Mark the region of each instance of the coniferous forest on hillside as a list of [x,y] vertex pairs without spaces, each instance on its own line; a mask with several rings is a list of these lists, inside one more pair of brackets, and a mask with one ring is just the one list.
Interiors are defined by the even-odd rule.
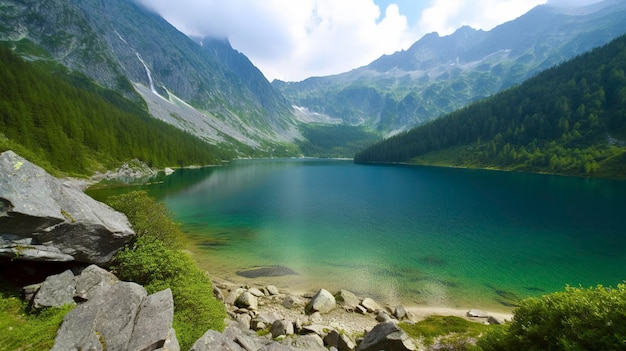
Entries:
[[626,178],[626,35],[604,46],[544,72],[518,86],[471,105],[427,124],[389,138],[367,148],[356,155],[355,162],[401,162],[468,167],[492,168],[571,175],[617,177]]
[[68,73],[62,66],[44,62],[27,62],[13,54],[10,49],[0,47],[0,152],[11,149],[49,170],[87,176],[97,170],[113,169],[129,159],[137,158],[154,167],[215,164],[227,156],[209,144],[174,127],[151,117],[144,106],[130,101],[118,94],[100,87],[81,75]]

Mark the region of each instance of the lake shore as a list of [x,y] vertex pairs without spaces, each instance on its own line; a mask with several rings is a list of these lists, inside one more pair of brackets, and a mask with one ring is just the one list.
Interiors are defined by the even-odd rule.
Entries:
[[[398,305],[390,305],[382,301],[373,300],[382,308],[378,311],[359,313],[343,306],[338,302],[337,307],[327,313],[313,315],[306,315],[304,307],[319,289],[326,289],[321,286],[309,291],[294,290],[282,287],[278,288],[279,294],[272,296],[264,296],[259,298],[258,307],[254,314],[292,321],[298,321],[304,325],[311,324],[331,327],[337,330],[342,330],[349,335],[353,336],[362,335],[370,330],[380,322],[380,311],[384,312],[387,316],[393,316]],[[407,317],[401,320],[410,323],[414,323],[424,320],[430,316],[453,316],[479,323],[494,323],[494,321],[501,323],[512,320],[514,314],[510,313],[492,311],[488,309],[480,309],[478,305],[471,309],[457,308],[438,306],[401,305],[407,313]],[[234,304],[233,296],[237,295],[242,291],[248,289],[256,289],[267,292],[272,285],[266,285],[265,281],[249,280],[245,283],[237,282],[211,274],[214,287],[218,289],[224,298],[227,309],[232,320],[237,321],[240,311]],[[356,295],[360,301],[372,297]],[[481,316],[470,316],[470,310]],[[328,290],[334,295],[337,291]]]

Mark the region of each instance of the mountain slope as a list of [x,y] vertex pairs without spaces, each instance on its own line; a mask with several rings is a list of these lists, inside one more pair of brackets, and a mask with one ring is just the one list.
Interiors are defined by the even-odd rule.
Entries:
[[174,127],[153,118],[143,109],[119,95],[96,85],[84,76],[69,73],[57,64],[52,75],[50,68],[40,62],[25,62],[8,49],[0,46],[0,152],[11,149],[50,171],[82,175],[89,175],[95,172],[118,167],[127,160],[137,158],[155,167],[196,164],[202,165],[219,163],[222,159],[231,157],[202,141]]
[[[295,126],[292,108],[245,56],[232,49],[226,40],[203,40],[201,45],[178,31],[163,19],[128,0],[50,0],[43,2],[28,0],[2,0],[0,6],[0,40],[12,42],[18,49],[26,47],[24,54],[32,59],[51,58],[92,78],[104,86],[115,90],[136,101],[144,100],[154,116],[213,143],[237,150],[243,155],[274,150],[277,146],[300,137]],[[33,55],[37,48],[41,48],[45,55]]]
[[392,134],[420,124],[514,85],[541,71],[607,42],[626,32],[626,2],[614,0],[606,0],[595,5],[579,8],[559,8],[546,5],[539,6],[517,19],[499,26],[487,32],[464,27],[449,36],[440,37],[435,33],[428,34],[405,51],[382,57],[366,66],[336,76],[310,78],[301,82],[290,83],[278,81],[272,82],[293,104],[340,119],[347,123],[368,125],[386,134]]
[[561,174],[626,178],[626,36],[622,36],[609,44],[542,73],[520,85],[404,133],[399,134],[364,150],[355,157],[355,162],[410,162],[432,164],[506,169]]

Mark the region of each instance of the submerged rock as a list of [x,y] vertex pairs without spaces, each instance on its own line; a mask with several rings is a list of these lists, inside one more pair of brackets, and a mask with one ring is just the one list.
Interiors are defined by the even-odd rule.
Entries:
[[271,266],[255,268],[247,270],[241,271],[236,272],[236,274],[247,278],[254,278],[270,276],[298,275],[297,273],[289,268],[284,266],[277,265],[275,266]]
[[11,151],[0,154],[0,255],[18,259],[46,261],[69,261],[73,260],[89,263],[105,264],[110,262],[114,254],[122,248],[134,235],[126,216],[95,200],[78,190],[51,176],[41,168],[33,164]]

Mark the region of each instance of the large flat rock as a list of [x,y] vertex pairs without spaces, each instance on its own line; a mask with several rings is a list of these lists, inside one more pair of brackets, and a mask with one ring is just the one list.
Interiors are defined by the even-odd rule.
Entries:
[[126,216],[95,200],[78,190],[65,184],[42,169],[10,151],[0,154],[0,255],[20,259],[45,261],[49,260],[66,261],[71,259],[82,262],[104,264],[110,262],[114,254],[122,248],[134,235]]

